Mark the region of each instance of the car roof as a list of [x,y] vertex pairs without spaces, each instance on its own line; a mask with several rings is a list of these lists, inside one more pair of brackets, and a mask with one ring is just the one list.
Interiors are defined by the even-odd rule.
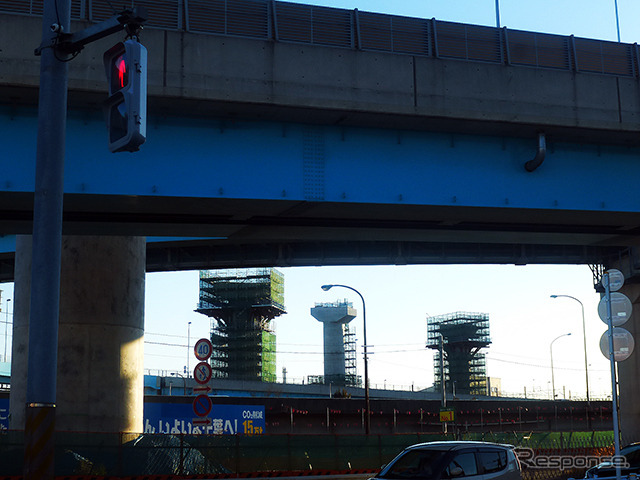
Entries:
[[426,449],[444,450],[449,451],[472,447],[495,447],[512,449],[515,448],[513,445],[492,443],[491,442],[473,441],[437,441],[433,442],[428,442],[412,445],[406,448],[405,450],[421,449],[428,450]]

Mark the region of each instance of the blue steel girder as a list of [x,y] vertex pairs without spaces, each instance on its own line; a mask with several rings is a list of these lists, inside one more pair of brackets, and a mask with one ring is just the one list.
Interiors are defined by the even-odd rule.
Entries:
[[[634,188],[634,178],[640,178],[639,147],[550,142],[544,164],[531,174],[522,166],[535,155],[537,144],[533,139],[403,130],[329,126],[263,121],[152,117],[149,122],[147,143],[138,154],[110,154],[106,146],[106,134],[102,117],[94,112],[72,111],[68,120],[65,174],[65,234],[119,234],[195,238],[200,245],[206,237],[219,247],[354,242],[408,242],[439,245],[490,245],[494,244],[592,247],[627,247],[637,244],[640,221],[640,199]],[[5,153],[0,178],[0,234],[30,233],[36,135],[36,109],[26,107],[0,110],[0,125]]]

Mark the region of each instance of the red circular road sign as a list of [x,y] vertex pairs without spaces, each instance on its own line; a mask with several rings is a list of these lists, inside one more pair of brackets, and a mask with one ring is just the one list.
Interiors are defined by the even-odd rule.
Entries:
[[199,417],[204,417],[208,416],[212,409],[212,404],[211,400],[208,396],[204,394],[199,394],[201,395],[196,396],[193,402],[193,410],[195,414]]
[[212,353],[212,344],[207,338],[203,338],[198,340],[195,344],[194,349],[194,353],[197,359],[201,361],[206,360],[211,357]]
[[194,369],[194,378],[198,384],[205,384],[209,382],[212,376],[212,368],[207,362],[203,361],[198,363]]

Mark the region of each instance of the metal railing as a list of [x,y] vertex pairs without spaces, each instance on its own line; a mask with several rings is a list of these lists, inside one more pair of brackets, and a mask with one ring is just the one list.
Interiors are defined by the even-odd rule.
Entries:
[[[308,5],[272,0],[135,0],[134,4],[146,6],[149,12],[148,27],[206,34],[233,36],[362,50],[513,65],[627,76],[640,76],[638,45],[598,40],[449,22]],[[72,0],[72,19],[97,22],[109,17],[114,13],[107,0]],[[43,0],[0,0],[0,12],[16,14],[42,15]],[[111,3],[121,8],[123,2],[115,0]]]

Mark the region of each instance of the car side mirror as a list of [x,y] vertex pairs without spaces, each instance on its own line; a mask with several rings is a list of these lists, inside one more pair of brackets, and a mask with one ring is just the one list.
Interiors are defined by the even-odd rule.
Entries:
[[462,468],[457,466],[455,466],[450,468],[450,474],[451,478],[458,477],[464,475],[464,472]]

